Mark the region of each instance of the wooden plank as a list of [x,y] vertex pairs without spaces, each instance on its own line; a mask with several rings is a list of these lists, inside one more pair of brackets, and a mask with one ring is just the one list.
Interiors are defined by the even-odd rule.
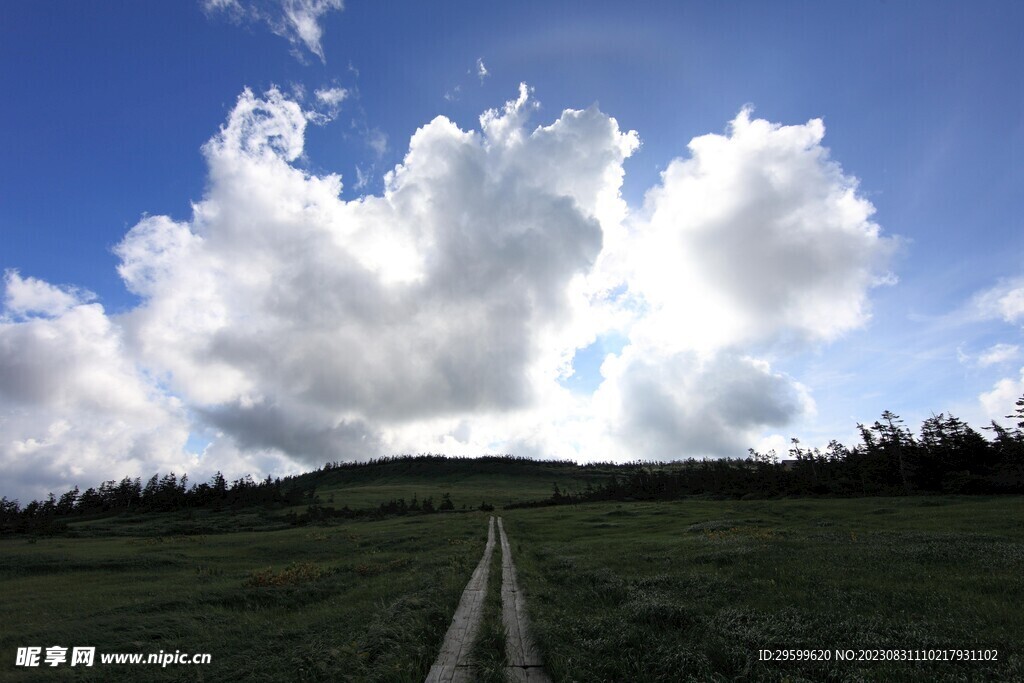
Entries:
[[545,671],[540,654],[530,634],[528,618],[526,612],[526,596],[519,586],[510,546],[503,526],[502,519],[498,517],[498,525],[502,555],[502,620],[507,633],[506,644],[506,654],[509,665],[506,669],[507,677],[513,681],[528,683],[552,683]]
[[426,678],[426,683],[442,683],[471,682],[474,678],[469,658],[480,625],[486,593],[491,560],[495,544],[494,517],[489,518],[488,537],[483,556],[473,573],[462,595],[451,624],[446,634],[440,651]]
[[512,683],[528,683],[529,681],[527,669],[510,666],[506,668],[506,679]]

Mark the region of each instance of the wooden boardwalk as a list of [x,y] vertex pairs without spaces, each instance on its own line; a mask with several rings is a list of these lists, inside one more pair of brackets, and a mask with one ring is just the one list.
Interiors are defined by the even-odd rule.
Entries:
[[[470,656],[481,622],[495,540],[495,520],[492,516],[489,521],[488,539],[483,556],[464,591],[437,658],[426,677],[426,683],[472,683],[475,679]],[[502,619],[506,637],[507,679],[516,683],[552,683],[544,670],[540,655],[530,635],[525,609],[525,595],[519,587],[511,550],[500,516],[497,520],[502,556]]]
[[486,593],[491,560],[495,543],[494,518],[490,517],[488,537],[483,556],[465,589],[455,613],[452,623],[447,632],[437,659],[431,667],[425,683],[471,683],[474,679],[470,659],[470,654],[480,625]]
[[514,562],[500,516],[498,522],[502,555],[502,584],[501,595],[502,599],[503,623],[506,633],[506,655],[508,660],[507,677],[517,683],[552,683],[544,670],[542,660],[529,631],[529,625],[525,610],[525,595],[519,587]]

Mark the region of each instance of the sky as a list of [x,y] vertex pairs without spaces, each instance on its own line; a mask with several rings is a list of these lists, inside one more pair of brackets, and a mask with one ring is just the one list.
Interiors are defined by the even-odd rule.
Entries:
[[951,412],[979,427],[1008,415],[1024,391],[1024,174],[1023,6],[1015,2],[655,2],[383,3],[364,0],[221,0],[71,3],[42,1],[0,4],[0,290],[0,494],[25,501],[110,479],[172,471],[193,478],[284,475],[332,462],[424,451],[463,456],[499,453],[590,462],[745,456],[748,448],[784,454],[794,436],[809,446],[856,442],[857,427],[892,409],[914,429],[932,413]]

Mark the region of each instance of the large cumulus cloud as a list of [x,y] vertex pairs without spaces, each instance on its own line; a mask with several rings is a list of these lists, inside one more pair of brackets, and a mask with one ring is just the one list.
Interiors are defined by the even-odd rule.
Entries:
[[210,167],[210,190],[187,224],[151,216],[135,226],[117,248],[126,284],[145,301],[122,322],[145,362],[165,370],[168,385],[241,442],[252,439],[254,420],[244,414],[272,411],[277,443],[294,456],[321,459],[330,453],[323,435],[360,425],[366,439],[332,441],[336,457],[364,456],[383,426],[406,421],[481,411],[522,409],[536,404],[538,389],[530,372],[546,332],[562,327],[571,314],[567,290],[572,277],[588,273],[603,246],[599,214],[617,195],[622,161],[636,145],[635,135],[619,131],[614,121],[597,111],[567,112],[554,125],[529,132],[522,125],[531,105],[525,86],[517,100],[483,116],[481,132],[466,132],[441,116],[414,133],[404,162],[387,175],[384,196],[343,201],[339,176],[313,177],[292,165],[302,152],[305,117],[300,107],[273,90],[261,99],[246,91],[218,136],[203,148]]
[[817,118],[802,125],[784,126],[750,118],[750,110],[744,110],[731,122],[727,135],[710,134],[692,140],[689,158],[674,160],[663,174],[662,183],[648,192],[643,213],[638,219],[631,257],[630,286],[659,311],[650,318],[654,336],[675,337],[682,346],[705,349],[795,335],[808,340],[829,340],[863,323],[868,316],[868,289],[887,280],[885,265],[895,245],[871,219],[875,208],[857,193],[857,180],[844,174],[822,145],[824,126]]
[[689,157],[673,160],[662,175],[662,182],[649,191],[616,258],[623,286],[643,312],[630,329],[630,347],[606,366],[607,383],[599,390],[606,420],[617,432],[624,448],[647,455],[737,455],[754,443],[763,428],[783,426],[796,417],[814,412],[814,402],[800,383],[772,370],[767,360],[750,358],[751,349],[774,353],[832,339],[863,324],[869,316],[868,294],[872,286],[892,281],[885,267],[896,245],[871,219],[875,208],[857,193],[857,180],[844,174],[822,143],[825,127],[817,118],[802,125],[784,126],[753,118],[746,108],[731,123],[726,134],[708,134],[690,141]]
[[[465,130],[441,116],[415,131],[403,161],[386,175],[382,195],[341,200],[342,178],[303,171],[305,127],[318,116],[278,92],[243,92],[223,127],[202,149],[208,166],[208,189],[185,221],[156,215],[141,219],[115,249],[125,285],[141,298],[139,306],[113,319],[86,293],[8,274],[6,312],[0,331],[0,375],[3,379],[0,454],[5,472],[21,477],[38,461],[47,463],[45,481],[94,480],[101,471],[151,466],[212,469],[274,468],[405,451],[438,450],[463,454],[499,451],[587,459],[738,455],[764,432],[814,410],[808,389],[770,364],[775,356],[833,339],[867,320],[869,288],[884,281],[893,243],[871,219],[873,209],[824,148],[821,121],[783,127],[740,113],[725,134],[695,138],[686,157],[673,161],[641,207],[631,211],[620,196],[625,161],[639,145],[639,137],[596,108],[565,111],[550,125],[530,125],[537,106],[523,85],[515,99],[481,116],[479,130]],[[576,351],[611,333],[627,342],[602,365],[603,383],[592,395],[575,394],[561,385]],[[184,448],[190,430],[213,440],[200,457]],[[108,454],[107,469],[80,452]]]

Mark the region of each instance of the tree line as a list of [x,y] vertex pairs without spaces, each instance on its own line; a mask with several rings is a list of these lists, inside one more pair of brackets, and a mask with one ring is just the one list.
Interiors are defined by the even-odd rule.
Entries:
[[760,453],[750,448],[746,459],[688,460],[662,464],[636,463],[622,475],[614,474],[607,483],[575,492],[562,492],[556,484],[551,498],[532,502],[511,504],[505,507],[529,507],[594,501],[671,499],[693,494],[733,498],[763,498],[789,495],[854,496],[884,496],[926,494],[1024,494],[1024,396],[1016,402],[1015,427],[1007,428],[994,421],[986,429],[992,433],[991,440],[957,417],[941,413],[925,419],[917,435],[913,434],[898,415],[886,410],[872,425],[858,424],[861,442],[850,449],[834,439],[824,450],[804,447],[794,438],[787,459],[778,459],[776,452]]
[[78,485],[58,497],[52,493],[43,501],[34,500],[22,508],[17,500],[0,499],[0,531],[30,531],[51,528],[60,520],[123,513],[168,512],[189,509],[235,509],[254,506],[285,506],[300,505],[312,500],[314,493],[311,485],[295,477],[255,480],[249,475],[229,482],[219,470],[208,482],[190,484],[187,474],[179,478],[175,473],[155,474],[143,484],[140,478],[126,477],[119,481],[110,480],[81,492]]
[[[83,491],[77,486],[59,496],[52,493],[43,501],[35,500],[22,507],[18,501],[0,497],[0,533],[23,532],[59,532],[73,519],[123,514],[158,513],[186,510],[234,510],[253,507],[286,508],[305,505],[308,509],[301,513],[289,512],[283,519],[296,526],[333,518],[378,518],[388,516],[456,511],[456,506],[447,492],[436,505],[432,498],[393,499],[371,507],[356,509],[323,505],[315,489],[333,481],[335,473],[350,483],[366,476],[428,473],[437,477],[473,470],[474,462],[489,471],[499,471],[503,468],[576,467],[565,461],[540,461],[508,455],[477,458],[451,458],[434,454],[411,455],[407,454],[351,463],[330,462],[301,475],[255,480],[249,475],[229,482],[219,470],[208,482],[190,483],[187,475],[155,474],[144,483],[139,477],[107,481]],[[494,506],[484,501],[477,507],[469,508],[463,503],[460,509],[494,510]]]
[[[208,482],[190,483],[187,475],[155,474],[144,483],[138,477],[107,481],[81,492],[78,486],[61,495],[21,506],[17,500],[0,499],[0,532],[45,530],[72,518],[127,513],[148,513],[195,509],[235,509],[256,506],[275,508],[309,505],[306,514],[294,517],[297,524],[334,517],[399,515],[454,510],[454,505],[447,493],[441,502],[396,499],[365,510],[322,508],[315,488],[338,479],[350,482],[365,477],[401,474],[443,477],[468,471],[541,475],[573,470],[574,478],[588,480],[584,489],[565,493],[555,485],[551,498],[533,502],[508,504],[505,508],[607,500],[654,500],[690,495],[709,495],[741,498],[792,495],[864,496],[927,493],[972,494],[1024,493],[1024,396],[1015,403],[1014,427],[1005,427],[994,421],[984,429],[991,433],[990,439],[957,417],[942,413],[926,418],[915,436],[899,416],[886,410],[872,425],[858,424],[861,442],[850,448],[833,439],[824,450],[804,447],[794,438],[787,457],[781,460],[775,452],[763,453],[750,449],[746,458],[677,461],[669,463],[594,463],[582,466],[568,461],[542,461],[506,455],[467,459],[432,454],[395,456],[356,463],[330,462],[306,474],[261,480],[246,476],[229,482],[219,471]],[[478,509],[494,509],[484,501]]]

